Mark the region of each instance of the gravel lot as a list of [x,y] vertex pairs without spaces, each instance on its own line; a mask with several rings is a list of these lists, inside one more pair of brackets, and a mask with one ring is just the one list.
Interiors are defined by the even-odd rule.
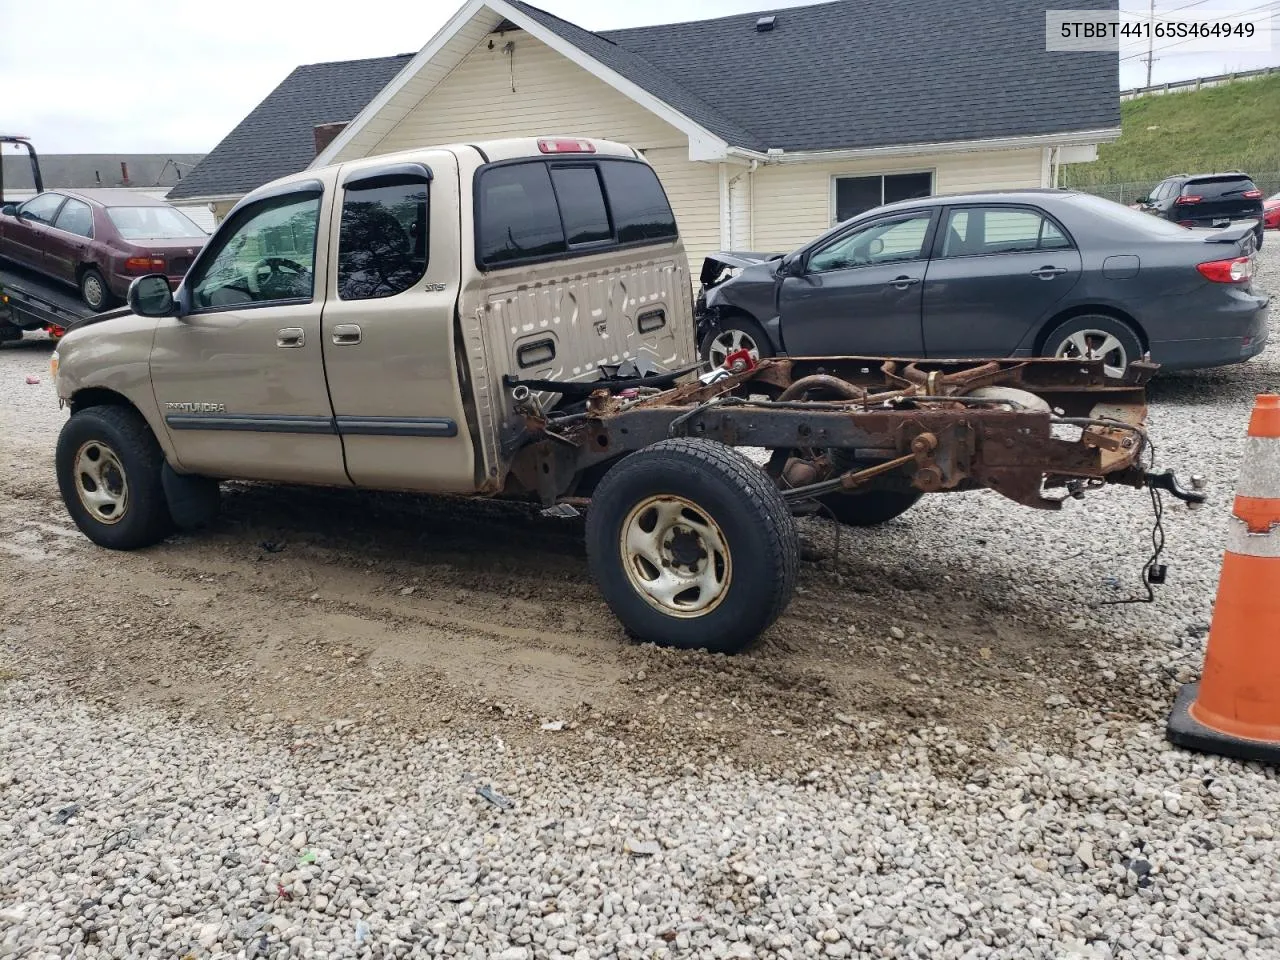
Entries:
[[[755,651],[734,659],[628,646],[588,582],[578,526],[497,506],[236,486],[216,529],[130,556],[97,551],[73,530],[57,498],[49,453],[62,418],[46,376],[47,343],[0,349],[0,697],[0,957],[72,957],[770,957],[1280,957],[1280,788],[1273,770],[1169,749],[1162,728],[1175,688],[1199,671],[1240,450],[1253,394],[1280,385],[1280,332],[1267,353],[1242,367],[1163,377],[1153,386],[1150,425],[1163,464],[1208,477],[1213,500],[1197,512],[1173,503],[1166,514],[1170,579],[1153,604],[1097,605],[1139,593],[1152,516],[1144,494],[1109,489],[1054,514],[1019,508],[987,493],[932,498],[885,529],[842,536],[835,570],[833,527],[811,520],[804,531],[823,559],[805,564],[801,596]],[[1280,235],[1260,253],[1258,286],[1280,289]]]

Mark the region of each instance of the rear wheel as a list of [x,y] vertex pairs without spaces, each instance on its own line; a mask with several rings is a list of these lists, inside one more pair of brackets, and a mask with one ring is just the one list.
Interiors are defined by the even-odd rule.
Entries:
[[79,285],[81,299],[88,307],[96,312],[101,312],[115,305],[117,301],[100,272],[95,267],[89,267],[82,272]]
[[1106,315],[1083,315],[1069,319],[1051,331],[1045,340],[1041,356],[1071,359],[1103,359],[1105,376],[1118,379],[1124,376],[1129,364],[1142,356],[1142,347],[1137,335],[1128,324]]
[[798,542],[790,511],[769,478],[750,460],[722,444],[703,439],[665,440],[622,459],[611,469],[594,492],[587,517],[586,536],[590,567],[604,598],[629,634],[641,640],[675,647],[731,653],[744,649],[780,615],[791,598],[798,573]]
[[61,430],[55,453],[55,465],[61,497],[77,527],[93,542],[112,549],[128,550],[155,544],[172,532],[173,524],[166,504],[161,477],[164,455],[142,416],[128,407],[106,406],[91,408],[74,413]]

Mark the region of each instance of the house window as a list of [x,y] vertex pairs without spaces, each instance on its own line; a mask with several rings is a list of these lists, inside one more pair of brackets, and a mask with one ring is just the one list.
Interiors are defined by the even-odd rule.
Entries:
[[931,172],[850,177],[837,177],[835,181],[836,221],[842,222],[883,204],[930,196],[933,191],[933,176]]

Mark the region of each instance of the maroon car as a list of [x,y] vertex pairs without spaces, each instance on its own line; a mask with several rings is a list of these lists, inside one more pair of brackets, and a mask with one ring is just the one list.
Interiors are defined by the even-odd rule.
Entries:
[[0,257],[77,287],[84,303],[97,312],[122,302],[134,277],[163,272],[175,288],[209,236],[182,212],[163,201],[122,190],[81,190],[45,191],[19,205],[8,204],[0,209]]

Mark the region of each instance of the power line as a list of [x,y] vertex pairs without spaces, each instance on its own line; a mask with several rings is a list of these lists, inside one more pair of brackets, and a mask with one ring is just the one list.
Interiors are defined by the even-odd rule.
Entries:
[[[1147,54],[1139,53],[1121,57],[1119,62],[1135,59],[1145,59],[1153,53],[1169,49],[1201,38],[1189,37],[1184,39],[1178,40],[1160,47],[1149,47]],[[1254,7],[1239,11],[1233,11],[1226,15],[1233,17],[1237,17],[1271,8],[1273,13],[1280,5],[1280,0],[1270,0],[1270,2]]]

